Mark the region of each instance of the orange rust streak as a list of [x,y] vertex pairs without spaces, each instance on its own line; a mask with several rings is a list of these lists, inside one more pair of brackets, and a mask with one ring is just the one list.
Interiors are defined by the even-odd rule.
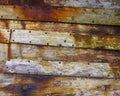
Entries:
[[0,34],[0,42],[6,42],[7,39],[6,38],[4,35],[4,33],[3,35],[1,31]]

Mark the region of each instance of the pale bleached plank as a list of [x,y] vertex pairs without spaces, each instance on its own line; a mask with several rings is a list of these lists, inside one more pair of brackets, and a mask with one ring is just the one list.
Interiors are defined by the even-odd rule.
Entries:
[[83,48],[92,48],[101,49],[105,49],[120,50],[120,36],[116,36],[102,35],[95,35],[80,33],[70,33],[66,32],[50,31],[32,30],[13,30],[11,38],[11,42],[14,43],[21,43],[28,44],[43,45],[60,46],[72,47]]
[[119,96],[120,94],[120,82],[119,80],[105,79],[91,79],[87,78],[69,77],[64,77],[46,76],[29,75],[9,74],[0,74],[0,78],[1,77],[4,79],[0,79],[1,80],[0,85],[0,90],[1,96],[19,96],[23,95],[28,96],[57,96],[81,96],[79,95],[86,96]]
[[5,70],[3,72],[9,73],[26,74],[43,75],[49,75],[66,76],[74,76],[87,77],[91,78],[89,77],[102,78],[115,78],[119,79],[120,77],[120,76],[119,72],[120,68],[119,64],[102,63],[96,63],[80,62],[76,62],[60,61],[51,61],[37,60],[20,59],[10,59],[9,61],[5,61],[7,62],[3,65],[3,69],[1,70]]
[[90,8],[83,8],[61,7],[55,7],[51,6],[47,7],[43,6],[36,7],[32,7],[32,8],[28,6],[29,7],[7,5],[7,6],[0,5],[0,19],[7,19],[20,20],[24,20],[41,21],[45,21],[62,22],[73,23],[90,24],[96,24],[113,25],[120,25],[120,11],[119,11],[120,9],[106,9],[100,8],[102,9],[96,8],[98,9]]

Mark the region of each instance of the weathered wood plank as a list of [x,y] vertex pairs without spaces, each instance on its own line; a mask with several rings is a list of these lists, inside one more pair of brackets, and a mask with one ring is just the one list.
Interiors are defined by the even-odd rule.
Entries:
[[120,1],[118,0],[45,0],[45,4],[46,3],[53,6],[64,6],[79,7],[88,7],[93,8],[91,7],[98,8],[120,8]]
[[23,43],[30,44],[43,45],[60,46],[73,47],[88,48],[105,49],[120,50],[120,36],[116,36],[102,35],[96,35],[77,33],[60,32],[54,31],[55,32],[51,31],[46,31],[36,30],[38,31],[34,30],[13,30],[11,38],[11,41],[9,42],[16,43]]
[[18,73],[24,74],[45,75],[49,75],[66,76],[74,76],[87,77],[91,78],[89,77],[102,78],[115,78],[120,79],[120,68],[119,64],[102,63],[95,63],[81,62],[77,62],[61,61],[48,61],[38,60],[34,61],[36,60],[19,59],[10,59],[9,61],[5,61],[7,62],[3,65],[3,72],[8,73],[16,73],[20,74]]
[[45,22],[38,22],[26,21],[10,20],[0,20],[0,28],[3,29],[16,29],[14,30],[18,29],[31,30],[40,30],[47,31],[51,31],[55,32],[54,31],[62,32],[66,32],[70,33],[69,32],[89,34],[105,35],[112,35],[119,36],[120,34],[120,27],[118,26],[110,26],[94,25],[87,25],[75,24],[61,23]]
[[8,56],[8,46],[9,45],[0,43],[0,64],[4,64],[2,63],[5,62],[7,60]]
[[73,77],[63,77],[45,76],[27,75],[21,75],[13,74],[15,75],[7,74],[0,74],[0,90],[1,96],[82,96],[80,95],[85,96],[119,96],[120,94],[120,82],[119,80],[103,79],[92,79]]
[[74,23],[91,24],[96,24],[113,25],[120,25],[120,9],[103,9],[81,8],[64,7],[50,7],[52,6],[47,7],[43,6],[37,7],[30,7],[14,6],[2,6],[1,4],[0,9],[0,19],[6,19],[23,20],[29,20],[42,21],[46,21],[61,22]]
[[43,60],[58,61],[72,61],[79,62],[77,61],[83,62],[87,62],[91,63],[89,62],[100,63],[119,63],[120,59],[120,51],[116,51],[102,50],[86,49],[75,48],[59,47],[43,46],[32,45],[18,44],[11,44],[10,50],[11,50],[10,58],[12,59],[17,58],[26,59],[35,60],[40,59],[42,58]]
[[10,30],[8,29],[0,29],[0,43],[9,43],[10,35]]
[[80,7],[87,7],[94,8],[92,7],[97,8],[120,8],[120,4],[119,0],[3,0],[5,1],[1,0],[0,1],[0,5],[17,5],[26,6],[24,5],[29,6],[65,6]]

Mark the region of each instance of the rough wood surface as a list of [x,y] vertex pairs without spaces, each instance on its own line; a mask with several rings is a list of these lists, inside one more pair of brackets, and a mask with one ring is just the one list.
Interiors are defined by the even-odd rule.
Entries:
[[41,21],[45,21],[62,22],[73,23],[90,24],[96,24],[113,25],[120,25],[120,9],[110,9],[96,8],[98,9],[90,8],[81,8],[65,7],[56,7],[50,6],[46,7],[44,6],[36,7],[32,7],[14,6],[10,5],[4,6],[5,5],[0,5],[0,19],[5,19],[22,20],[26,20]]
[[89,34],[104,35],[109,35],[120,36],[120,27],[118,26],[112,26],[96,25],[90,25],[74,24],[63,23],[47,22],[41,22],[27,21],[11,20],[0,20],[0,28],[3,29],[12,29],[17,30],[15,29],[24,30],[36,30],[49,31],[53,31],[66,32],[70,33],[68,32],[80,33]]
[[79,7],[83,7],[98,8],[120,8],[120,1],[118,0],[3,0],[5,1],[1,0],[0,1],[0,5],[14,5],[29,6],[66,6]]
[[80,95],[85,96],[119,96],[120,94],[120,82],[119,80],[103,79],[93,79],[73,77],[64,77],[46,76],[29,75],[7,74],[0,74],[0,90],[1,96],[82,96]]
[[9,43],[10,37],[10,30],[8,29],[0,29],[0,43]]
[[7,61],[6,62],[3,66],[2,64],[1,70],[3,70],[3,72],[8,73],[15,73],[20,74],[18,73],[25,74],[42,75],[48,75],[65,76],[74,76],[92,78],[90,77],[101,78],[113,78],[120,79],[120,68],[119,64],[102,63],[95,63],[81,62],[77,62],[61,61],[48,61],[38,60],[34,61],[36,60],[19,59],[9,59],[11,60]]
[[11,44],[9,54],[10,54],[10,58],[12,59],[17,58],[26,59],[35,60],[40,59],[54,61],[72,61],[79,62],[77,61],[83,62],[87,62],[91,63],[89,62],[100,63],[116,63],[118,64],[120,60],[120,51],[118,51],[112,50],[114,51],[108,50],[102,50],[86,49],[75,48],[61,47],[44,46],[33,45],[17,44]]
[[39,45],[43,45],[60,46],[72,47],[83,48],[105,49],[120,50],[120,36],[116,36],[102,35],[95,35],[80,33],[73,33],[65,32],[51,31],[31,30],[13,30],[11,37],[11,41],[9,42],[15,43],[34,44]]
[[5,44],[0,43],[0,64],[3,64],[8,58],[8,46],[9,45]]

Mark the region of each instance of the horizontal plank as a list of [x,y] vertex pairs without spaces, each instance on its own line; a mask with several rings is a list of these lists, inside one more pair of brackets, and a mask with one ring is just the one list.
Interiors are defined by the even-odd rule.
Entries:
[[66,76],[74,76],[87,77],[91,78],[89,77],[102,78],[115,78],[120,79],[120,65],[118,64],[102,63],[96,63],[80,62],[76,62],[60,61],[52,61],[36,60],[20,59],[10,59],[9,61],[5,61],[7,62],[3,65],[3,72],[8,73],[26,74],[43,75],[49,75]]
[[4,44],[0,43],[0,64],[4,64],[2,63],[5,62],[8,58],[8,44]]
[[120,36],[116,36],[102,35],[96,35],[77,33],[60,32],[56,31],[52,32],[54,31],[49,31],[33,30],[13,30],[11,37],[11,41],[9,42],[16,43],[33,44],[39,45],[43,45],[60,46],[72,47],[83,48],[90,48],[103,49],[120,50]]
[[106,9],[100,8],[102,9],[86,8],[80,8],[64,7],[50,7],[52,6],[46,7],[42,6],[38,7],[30,7],[14,6],[10,5],[12,6],[6,5],[8,6],[0,5],[0,19],[5,19],[22,20],[26,20],[41,21],[45,21],[62,22],[73,23],[90,24],[94,24],[111,25],[120,25],[120,9]]
[[5,1],[1,0],[0,3],[0,5],[19,5],[24,6],[22,5],[33,6],[65,6],[80,7],[87,7],[94,8],[92,7],[97,8],[120,8],[120,4],[119,0],[33,0],[35,1],[31,0],[3,0]]
[[102,79],[92,79],[73,77],[61,77],[47,76],[43,76],[27,75],[23,75],[13,74],[15,75],[7,74],[0,74],[0,90],[1,96],[37,96],[81,96],[79,95],[86,96],[119,96],[120,94],[120,80]]
[[10,30],[8,29],[0,29],[0,43],[9,43],[10,35]]
[[3,29],[14,29],[14,30],[18,29],[22,30],[20,29],[27,30],[38,30],[47,31],[51,31],[55,32],[53,31],[64,32],[69,32],[80,33],[89,34],[104,35],[112,35],[117,36],[119,35],[120,37],[120,27],[118,26],[111,26],[95,25],[90,25],[74,24],[62,23],[46,22],[41,22],[27,21],[11,20],[0,20],[0,28]]
[[17,44],[11,44],[10,50],[11,50],[10,58],[12,59],[17,58],[27,59],[34,60],[41,58],[44,60],[57,61],[74,61],[87,62],[91,63],[89,62],[100,63],[119,63],[120,59],[120,51],[108,50],[102,50],[86,49],[74,48],[60,47],[44,46],[33,45]]

